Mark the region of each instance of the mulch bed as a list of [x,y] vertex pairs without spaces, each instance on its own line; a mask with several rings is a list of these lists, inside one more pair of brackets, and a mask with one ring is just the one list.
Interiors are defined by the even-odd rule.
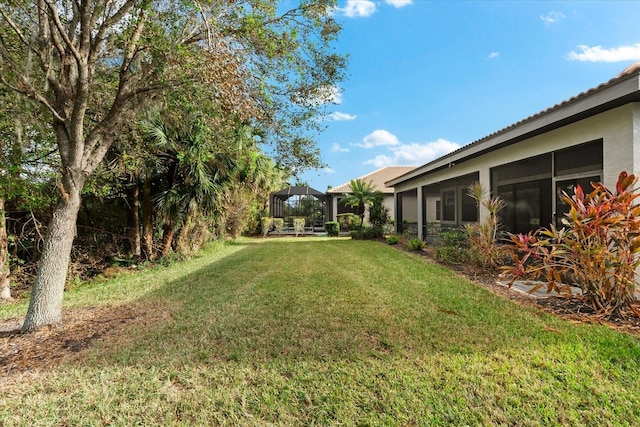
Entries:
[[43,327],[32,333],[24,334],[20,331],[22,319],[0,322],[0,389],[4,382],[21,375],[34,374],[75,358],[85,349],[91,345],[95,340],[119,333],[123,328],[133,320],[146,314],[141,309],[135,306],[99,306],[65,311],[62,322],[56,325]]

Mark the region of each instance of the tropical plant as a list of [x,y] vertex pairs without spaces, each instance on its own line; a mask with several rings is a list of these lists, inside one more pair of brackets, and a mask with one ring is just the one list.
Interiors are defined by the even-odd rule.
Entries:
[[371,206],[380,196],[379,192],[377,192],[371,182],[360,179],[355,179],[350,181],[351,193],[346,196],[343,200],[346,205],[356,208],[356,212],[360,218],[359,229],[363,226],[366,209],[366,207]]
[[176,228],[180,231],[176,244],[183,250],[194,220],[200,215],[206,215],[214,210],[225,185],[236,166],[235,162],[224,153],[217,152],[206,127],[202,122],[198,121],[184,127],[175,129],[167,127],[160,117],[156,117],[146,124],[146,131],[155,141],[160,151],[164,170],[164,189],[156,195],[156,206],[164,219],[163,229],[162,256],[167,256],[172,250]]
[[400,237],[399,236],[394,234],[387,237],[387,243],[390,245],[394,245],[399,243],[400,239]]
[[408,244],[410,249],[417,251],[421,251],[422,250],[426,247],[426,243],[422,239],[415,237],[409,240]]
[[389,210],[384,204],[384,195],[380,192],[375,192],[375,197],[373,202],[369,208],[369,221],[373,227],[377,227],[384,228],[389,222]]
[[546,286],[548,292],[554,291],[571,296],[571,284],[582,290],[582,297],[602,317],[631,312],[640,315],[635,296],[638,286],[637,272],[640,265],[640,205],[636,200],[640,195],[635,187],[638,180],[636,176],[622,172],[619,176],[615,190],[611,191],[601,183],[592,183],[593,191],[587,194],[577,185],[572,196],[563,193],[563,199],[571,208],[562,220],[563,228],[559,229],[553,226],[523,235],[510,235],[513,266],[504,267],[504,275],[511,278],[510,285],[516,280],[524,278],[543,281],[532,286],[531,292]]
[[84,184],[94,172],[116,139],[124,123],[133,119],[146,103],[172,91],[187,99],[194,92],[208,91],[231,120],[258,120],[269,129],[269,140],[280,163],[300,170],[319,164],[318,148],[309,134],[320,126],[318,119],[331,97],[331,88],[344,77],[345,57],[329,49],[341,29],[330,13],[334,4],[331,0],[304,1],[296,8],[284,11],[273,1],[259,0],[250,3],[227,1],[205,2],[119,1],[67,0],[40,2],[37,7],[24,0],[0,2],[0,85],[27,99],[34,100],[46,113],[39,120],[54,129],[60,162],[55,170],[59,175],[59,200],[51,219],[23,328],[24,332],[61,321],[63,294]]
[[468,238],[469,255],[473,263],[482,269],[493,268],[503,264],[505,259],[505,253],[502,246],[498,241],[498,235],[500,227],[499,212],[507,205],[504,201],[498,197],[490,197],[489,192],[477,181],[470,185],[467,194],[475,200],[477,205],[478,209],[485,208],[488,214],[477,223],[465,225]]

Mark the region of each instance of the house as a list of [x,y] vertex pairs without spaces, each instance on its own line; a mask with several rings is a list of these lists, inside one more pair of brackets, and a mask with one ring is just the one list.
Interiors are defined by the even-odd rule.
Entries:
[[511,232],[524,232],[559,222],[567,208],[560,197],[563,191],[570,194],[577,184],[591,190],[590,182],[599,181],[609,187],[614,186],[621,170],[640,175],[640,63],[635,63],[609,81],[467,145],[457,150],[390,180],[385,184],[394,188],[396,230],[401,233],[411,220],[418,219],[417,233],[421,238],[427,236],[430,224],[437,223],[444,227],[455,227],[481,219],[487,212],[478,209],[474,200],[466,194],[469,184],[477,180],[494,195],[508,202],[501,215],[504,226]]
[[[385,186],[386,182],[413,170],[416,166],[393,166],[391,167],[385,167],[372,172],[366,175],[356,178],[371,183],[376,191],[380,191],[384,196],[384,204],[389,210],[390,218],[394,218],[394,197],[393,188]],[[353,208],[346,206],[343,200],[346,196],[352,193],[350,182],[330,189],[326,193],[327,197],[326,200],[327,218],[331,221],[337,221],[337,215],[344,213],[354,212]],[[365,221],[368,221],[368,208],[365,214]]]

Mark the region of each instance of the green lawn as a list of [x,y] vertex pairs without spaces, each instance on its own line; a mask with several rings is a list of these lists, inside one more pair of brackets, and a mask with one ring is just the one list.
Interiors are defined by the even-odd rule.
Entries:
[[[377,242],[302,238],[253,240],[208,249],[203,256],[176,265],[74,289],[66,295],[69,306],[79,307],[91,301],[136,304],[166,313],[151,324],[126,329],[126,334],[97,343],[82,366],[64,365],[31,380],[0,390],[0,425],[249,425],[612,425],[640,425],[640,340],[602,327],[571,324],[537,311],[512,304],[436,265]],[[15,315],[16,308],[1,307],[0,319]]]

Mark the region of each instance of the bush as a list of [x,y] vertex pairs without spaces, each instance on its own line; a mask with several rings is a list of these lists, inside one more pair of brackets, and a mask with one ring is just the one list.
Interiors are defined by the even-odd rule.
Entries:
[[273,218],[273,226],[278,234],[280,234],[284,227],[284,219],[282,218]]
[[355,230],[359,228],[360,222],[360,217],[352,213],[346,213],[344,214],[338,214],[337,216],[340,227],[341,230],[350,231]]
[[338,236],[339,234],[340,228],[340,224],[336,221],[329,221],[325,223],[325,228],[329,236]]
[[265,237],[268,233],[270,229],[274,222],[274,219],[271,217],[265,217],[261,218],[261,228],[262,236]]
[[377,196],[373,203],[369,208],[369,221],[373,227],[377,227],[384,228],[388,224],[389,220],[389,212],[388,208],[384,204],[384,198],[381,193],[378,198]]
[[440,233],[439,239],[440,243],[436,250],[436,259],[439,261],[452,264],[466,261],[468,257],[468,235],[463,230],[449,230]]
[[399,243],[400,239],[401,238],[397,235],[392,235],[387,237],[387,243],[391,245],[394,245]]
[[507,205],[504,201],[497,197],[490,197],[488,193],[479,182],[474,182],[470,186],[467,194],[476,201],[478,208],[483,207],[488,211],[488,216],[481,221],[473,224],[469,224],[465,226],[468,237],[468,243],[469,249],[468,253],[470,261],[477,266],[483,269],[494,268],[504,264],[506,260],[505,252],[503,245],[499,244],[497,240],[500,223],[498,213]]
[[615,191],[610,191],[602,183],[592,183],[593,191],[586,196],[580,186],[576,186],[575,193],[571,197],[563,193],[563,199],[571,209],[561,221],[565,227],[559,230],[552,225],[549,229],[544,228],[526,235],[510,235],[512,245],[510,252],[515,265],[504,268],[503,274],[511,277],[511,285],[518,278],[545,279],[532,288],[532,292],[546,285],[548,292],[554,291],[571,296],[571,287],[565,282],[570,281],[581,289],[583,297],[597,313],[604,317],[631,311],[640,316],[635,296],[638,285],[636,273],[640,265],[640,206],[636,200],[640,195],[634,188],[638,178],[623,171],[619,176]]
[[360,229],[351,231],[350,235],[352,239],[369,240],[375,240],[380,239],[384,237],[384,229],[380,227],[370,227],[364,226]]
[[410,239],[408,243],[410,248],[417,251],[419,250],[423,250],[424,249],[426,245],[424,241],[419,238],[415,237],[411,239]]
[[294,217],[293,222],[294,231],[296,235],[297,238],[299,234],[304,233],[305,224],[306,222],[305,218],[295,218]]

